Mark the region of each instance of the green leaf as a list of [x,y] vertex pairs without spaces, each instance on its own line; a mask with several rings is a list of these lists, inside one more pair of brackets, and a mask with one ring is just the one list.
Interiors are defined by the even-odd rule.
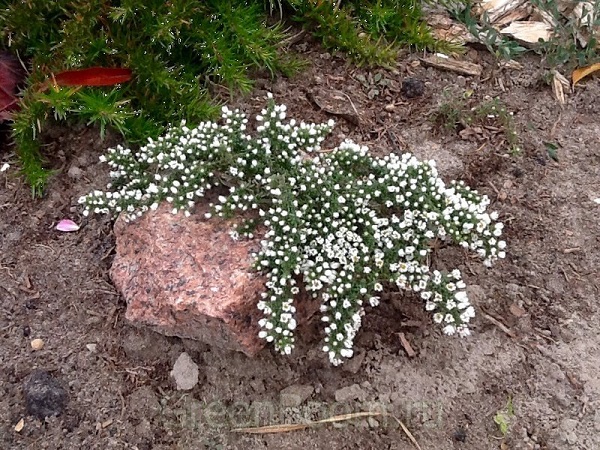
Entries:
[[558,153],[558,145],[550,142],[544,142],[544,145],[550,158],[557,162],[559,162]]
[[494,417],[494,421],[498,427],[498,428],[500,432],[503,436],[506,436],[509,426],[508,419],[507,415],[503,412],[498,411]]

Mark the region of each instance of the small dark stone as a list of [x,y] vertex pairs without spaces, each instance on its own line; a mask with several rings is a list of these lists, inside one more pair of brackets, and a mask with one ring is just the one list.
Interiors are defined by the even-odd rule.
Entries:
[[33,310],[37,309],[37,304],[36,299],[28,299],[25,304],[25,307],[28,309]]
[[26,404],[27,413],[38,418],[43,421],[46,417],[60,415],[63,411],[67,402],[67,392],[51,374],[43,370],[34,370],[26,379],[24,383],[23,388]]
[[523,176],[524,175],[524,171],[521,168],[517,167],[513,169],[512,173],[515,177],[519,178]]
[[412,78],[407,78],[402,81],[401,91],[403,95],[407,98],[414,98],[422,96],[424,93],[425,86],[423,82],[419,80]]
[[459,442],[466,442],[467,435],[466,430],[462,428],[458,428],[454,433],[454,439]]
[[538,153],[535,157],[535,161],[539,164],[543,166],[545,166],[547,165],[547,161],[545,157],[539,154]]
[[30,336],[31,332],[31,330],[29,326],[25,325],[22,330],[24,338]]

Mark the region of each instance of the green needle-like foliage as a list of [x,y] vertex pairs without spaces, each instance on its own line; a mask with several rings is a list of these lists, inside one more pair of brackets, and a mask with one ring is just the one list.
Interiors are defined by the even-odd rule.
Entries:
[[[285,35],[280,26],[268,26],[263,4],[237,0],[224,1],[152,0],[141,2],[137,0],[11,0],[0,1],[0,31],[4,45],[20,55],[30,66],[30,82],[24,94],[20,112],[14,116],[14,136],[25,175],[37,192],[42,188],[48,174],[43,168],[37,137],[49,117],[58,120],[70,118],[99,126],[102,136],[107,128],[117,129],[128,142],[140,142],[162,133],[166,124],[184,119],[198,121],[211,117],[219,106],[207,95],[208,84],[220,84],[234,91],[248,92],[252,85],[250,70],[265,69],[272,73],[295,67],[278,48]],[[130,82],[120,86],[75,88],[52,86],[51,75],[67,70],[94,66],[130,68],[135,76]]]
[[365,65],[393,66],[401,48],[406,46],[416,49],[424,49],[439,51],[457,52],[461,49],[454,45],[434,40],[429,28],[422,19],[421,1],[417,0],[347,0],[338,2],[323,0],[288,0],[288,4],[295,12],[295,20],[306,24],[328,49],[345,52],[358,64]]
[[[26,177],[36,192],[40,192],[49,173],[44,170],[37,137],[49,119],[78,121],[99,126],[102,137],[108,127],[118,131],[128,143],[135,144],[160,135],[168,123],[176,123],[184,119],[194,123],[213,117],[219,105],[209,94],[209,88],[221,85],[232,92],[247,93],[252,87],[252,76],[258,70],[265,70],[272,75],[278,73],[291,74],[303,65],[281,49],[287,35],[280,23],[273,25],[268,16],[268,11],[301,22],[331,50],[344,52],[359,64],[389,66],[394,65],[400,46],[436,49],[438,45],[421,19],[421,9],[417,0],[351,0],[339,2],[320,0],[145,0],[0,0],[0,46],[17,52],[30,68],[29,80],[21,102],[21,109],[14,117],[13,133]],[[134,79],[121,85],[104,87],[55,86],[52,76],[63,71],[97,66],[130,68]]]

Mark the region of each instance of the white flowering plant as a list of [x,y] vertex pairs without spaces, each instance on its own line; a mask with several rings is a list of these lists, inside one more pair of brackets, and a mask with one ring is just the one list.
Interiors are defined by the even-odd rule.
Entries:
[[266,289],[257,305],[262,312],[259,336],[272,343],[279,352],[289,355],[294,347],[297,322],[295,305],[302,283],[307,292],[322,303],[320,308],[325,334],[323,348],[335,366],[353,355],[353,343],[367,305],[378,306],[383,287],[390,284],[419,294],[435,323],[440,324],[445,334],[470,335],[469,323],[476,313],[469,301],[461,272],[457,269],[443,273],[430,267],[430,256],[436,239],[453,243],[477,253],[488,266],[505,255],[505,242],[500,239],[503,227],[496,212],[488,213],[489,199],[460,182],[445,184],[438,174],[434,160],[423,162],[408,153],[373,158],[366,147],[348,140],[332,150],[322,150],[321,145],[335,123],[309,124],[286,119],[286,105],[277,105],[270,94],[267,107],[256,117],[257,125],[254,135],[247,133],[248,118],[239,111],[223,107],[221,123],[204,122],[192,129],[184,123],[156,141],[151,140],[137,152],[118,146],[100,158],[111,167],[110,177],[114,179],[105,192],[95,191],[81,198],[84,213],[122,213],[127,220],[134,220],[163,201],[171,203],[173,213],[191,214],[196,203],[211,189],[224,186],[229,194],[220,196],[206,216],[230,217],[238,213],[250,218],[231,230],[232,239],[253,238],[259,225],[263,230],[260,250],[254,255],[256,269],[267,275]]

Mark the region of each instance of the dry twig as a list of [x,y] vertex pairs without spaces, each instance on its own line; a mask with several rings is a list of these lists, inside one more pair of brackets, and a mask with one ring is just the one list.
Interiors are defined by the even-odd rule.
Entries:
[[390,414],[379,412],[360,412],[356,413],[337,415],[326,419],[299,424],[291,424],[271,425],[259,427],[245,428],[237,428],[230,431],[240,433],[259,434],[280,433],[303,430],[318,425],[346,421],[358,418],[371,417],[379,417],[384,416],[393,418],[397,422],[411,442],[417,450],[422,450],[420,446],[410,431],[401,420]]

